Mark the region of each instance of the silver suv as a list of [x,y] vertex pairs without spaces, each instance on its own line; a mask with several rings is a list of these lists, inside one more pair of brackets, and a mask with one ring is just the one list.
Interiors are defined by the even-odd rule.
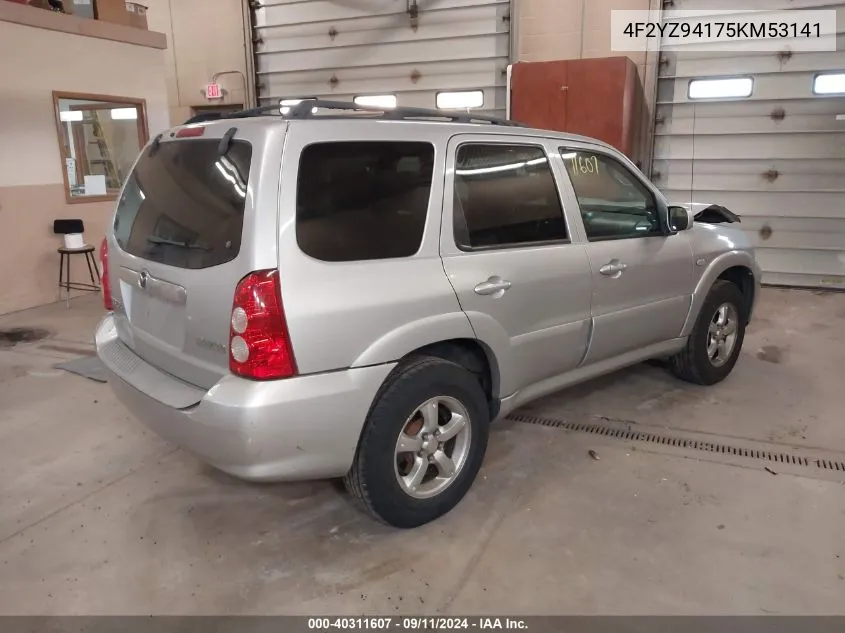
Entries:
[[107,314],[96,331],[96,345],[118,399],[155,432],[225,472],[254,482],[343,477],[350,492],[371,515],[400,528],[418,526],[450,511],[468,491],[483,461],[491,421],[530,401],[568,386],[648,359],[667,358],[679,378],[707,386],[724,379],[736,364],[759,285],[759,270],[745,234],[727,225],[739,218],[718,206],[673,207],[626,157],[602,142],[459,113],[403,109],[382,112],[312,99],[282,115],[265,108],[172,129],[147,144],[125,184],[102,253]]

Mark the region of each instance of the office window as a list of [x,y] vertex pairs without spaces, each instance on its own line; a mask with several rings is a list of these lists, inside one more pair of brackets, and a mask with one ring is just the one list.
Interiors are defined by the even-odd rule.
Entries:
[[383,95],[363,95],[354,97],[354,103],[361,106],[375,107],[394,108],[397,106],[398,101],[396,96],[391,94],[385,94]]
[[689,98],[693,100],[712,99],[745,98],[751,96],[753,89],[753,79],[749,77],[741,77],[739,78],[713,79],[703,79],[690,81],[689,88]]
[[471,91],[450,91],[438,92],[436,95],[436,107],[439,109],[462,109],[481,108],[484,104],[484,93],[480,90],[473,90]]
[[840,72],[836,73],[824,73],[817,75],[814,79],[813,90],[814,94],[820,95],[841,94],[845,94],[845,72]]
[[129,173],[134,162],[148,138],[145,105],[144,100],[98,95],[54,92],[53,97],[58,136],[67,198],[68,202],[87,202],[114,199]]

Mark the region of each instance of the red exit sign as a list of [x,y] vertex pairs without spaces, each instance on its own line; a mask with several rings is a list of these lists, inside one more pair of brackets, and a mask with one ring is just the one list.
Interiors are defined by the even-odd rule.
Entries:
[[220,84],[216,83],[211,83],[206,86],[206,99],[218,99],[222,98],[222,90]]

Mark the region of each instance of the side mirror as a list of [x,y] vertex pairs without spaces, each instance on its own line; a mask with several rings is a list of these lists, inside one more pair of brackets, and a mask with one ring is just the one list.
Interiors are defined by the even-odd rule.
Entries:
[[683,231],[692,228],[694,220],[693,212],[688,208],[681,206],[670,206],[668,210],[669,221],[669,225],[672,231],[677,232]]

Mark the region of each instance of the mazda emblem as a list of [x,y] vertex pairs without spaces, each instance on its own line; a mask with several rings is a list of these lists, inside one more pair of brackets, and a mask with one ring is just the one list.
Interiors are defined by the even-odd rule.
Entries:
[[139,276],[138,284],[140,288],[145,289],[147,285],[150,274],[146,271],[142,271]]

